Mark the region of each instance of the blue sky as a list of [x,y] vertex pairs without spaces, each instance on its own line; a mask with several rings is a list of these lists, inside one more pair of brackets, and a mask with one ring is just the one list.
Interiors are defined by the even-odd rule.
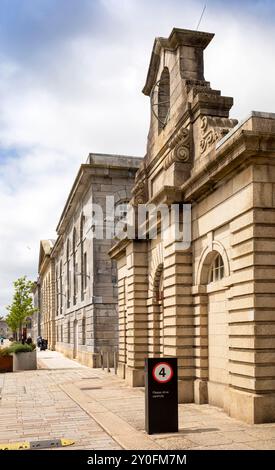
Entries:
[[[34,279],[37,271],[39,240],[43,238],[54,238],[56,225],[67,195],[80,163],[84,162],[89,152],[123,153],[144,156],[149,120],[149,101],[141,92],[145,81],[152,47],[155,36],[168,36],[174,26],[195,29],[206,1],[168,0],[0,0],[0,263],[0,315],[10,301],[13,279],[25,274]],[[200,26],[201,30],[215,32],[215,37],[205,53],[205,78],[225,95],[233,96],[235,101],[231,116],[241,119],[252,109],[275,112],[274,75],[275,1],[210,1],[206,2],[207,6]]]

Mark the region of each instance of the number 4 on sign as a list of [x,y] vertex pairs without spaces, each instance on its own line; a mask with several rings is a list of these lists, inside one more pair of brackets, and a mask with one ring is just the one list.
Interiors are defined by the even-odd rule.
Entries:
[[152,373],[153,375],[154,380],[160,383],[164,384],[168,382],[172,379],[173,375],[173,370],[171,366],[168,363],[164,362],[160,362],[155,365],[155,366]]

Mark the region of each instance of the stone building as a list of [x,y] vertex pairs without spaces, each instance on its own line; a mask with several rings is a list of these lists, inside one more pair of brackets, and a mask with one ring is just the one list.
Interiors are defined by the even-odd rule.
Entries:
[[[55,346],[55,296],[56,298],[55,289],[55,262],[52,256],[52,250],[56,240],[43,240],[40,242],[39,265],[38,269],[39,273],[39,278],[40,288],[38,292],[40,296],[40,310],[37,319],[40,323],[40,333],[43,338],[47,339],[49,349],[54,350]],[[37,331],[39,328],[37,325]]]
[[1,319],[0,322],[0,337],[7,338],[11,337],[12,335],[12,333],[5,320],[6,319]]
[[40,312],[41,308],[40,303],[41,299],[40,284],[40,279],[38,278],[33,284],[33,306],[36,308],[36,312],[32,315],[31,320],[32,318],[31,325],[31,336],[35,342],[36,338],[41,335],[41,329]]
[[275,114],[252,112],[242,123],[228,117],[234,99],[220,95],[220,91],[212,89],[204,77],[203,51],[212,39],[214,34],[174,28],[169,38],[157,38],[154,44],[147,78],[143,93],[151,98],[151,119],[146,156],[137,174],[131,203],[135,208],[140,204],[165,204],[171,210],[172,204],[191,205],[191,246],[181,244],[175,235],[165,239],[159,234],[155,239],[129,239],[118,242],[109,253],[118,263],[119,307],[119,373],[133,386],[143,386],[144,357],[174,356],[178,357],[179,395],[181,402],[209,403],[221,407],[231,416],[253,423],[275,421],[275,165]]
[[[99,366],[99,354],[101,350],[113,351],[117,346],[117,332],[118,328],[117,309],[117,278],[116,263],[110,260],[108,253],[112,245],[112,236],[108,238],[104,232],[101,238],[96,232],[101,228],[105,230],[109,220],[108,210],[106,213],[106,197],[113,201],[115,212],[124,211],[124,206],[130,198],[136,172],[142,159],[116,155],[90,154],[86,164],[81,165],[58,224],[57,231],[58,238],[50,255],[55,264],[55,288],[56,296],[55,309],[56,349],[71,358],[75,358],[82,363],[94,367]],[[103,216],[101,220],[95,209],[96,204],[101,208]],[[118,212],[117,217],[124,216]]]

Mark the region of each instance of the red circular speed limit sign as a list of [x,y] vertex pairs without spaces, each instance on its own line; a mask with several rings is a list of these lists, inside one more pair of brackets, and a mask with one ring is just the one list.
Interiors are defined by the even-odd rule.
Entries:
[[173,376],[173,370],[171,366],[168,363],[164,362],[158,362],[154,367],[152,373],[154,380],[155,380],[160,383],[166,383],[170,381]]

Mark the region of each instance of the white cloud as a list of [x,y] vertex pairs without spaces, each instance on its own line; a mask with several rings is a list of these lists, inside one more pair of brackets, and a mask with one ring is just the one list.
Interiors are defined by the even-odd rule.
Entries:
[[[149,100],[140,93],[145,82],[154,36],[168,36],[173,26],[195,29],[203,6],[201,1],[127,0],[102,0],[97,3],[101,8],[97,28],[94,10],[82,10],[86,17],[81,30],[81,18],[76,29],[73,16],[68,18],[64,35],[60,29],[55,42],[53,38],[48,42],[36,41],[35,32],[29,31],[28,41],[33,45],[20,56],[20,37],[17,46],[10,31],[13,48],[2,46],[0,53],[0,144],[3,152],[0,156],[0,258],[1,262],[0,281],[0,305],[5,306],[10,300],[12,281],[23,273],[34,278],[37,270],[39,239],[53,237],[58,219],[79,165],[90,151],[144,155],[149,121]],[[235,100],[232,116],[242,118],[252,109],[275,111],[275,95],[273,91],[273,78],[275,74],[275,65],[273,60],[274,29],[268,20],[268,5],[266,9],[266,22],[250,12],[232,7],[227,10],[209,2],[200,29],[217,33],[205,54],[205,78],[225,95],[234,96]],[[45,18],[45,29],[51,18]],[[10,149],[12,157],[7,158]]]

